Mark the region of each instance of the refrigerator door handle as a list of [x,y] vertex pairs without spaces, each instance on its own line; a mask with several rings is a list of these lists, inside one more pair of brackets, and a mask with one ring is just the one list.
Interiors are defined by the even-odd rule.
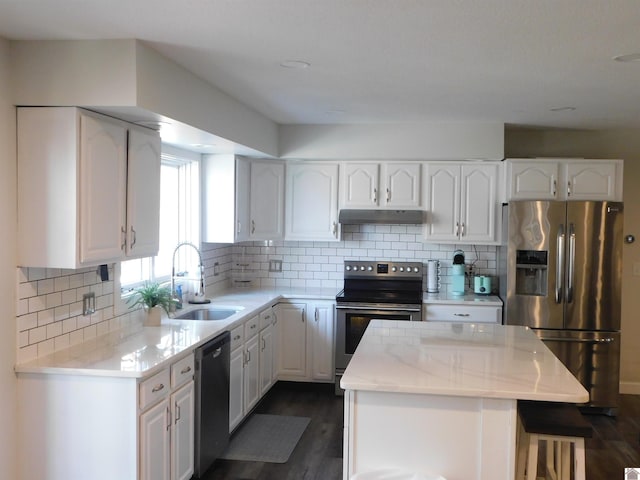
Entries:
[[610,337],[606,338],[590,339],[583,339],[560,337],[541,337],[540,340],[545,341],[551,341],[573,343],[582,343],[601,344],[605,344],[612,343],[615,339]]
[[572,303],[573,299],[574,284],[575,262],[576,237],[575,232],[575,228],[572,222],[569,227],[569,248],[567,289],[567,303]]
[[558,229],[557,242],[556,274],[556,279],[555,300],[558,305],[563,302],[563,287],[564,281],[563,277],[564,267],[565,238],[564,225],[561,224]]

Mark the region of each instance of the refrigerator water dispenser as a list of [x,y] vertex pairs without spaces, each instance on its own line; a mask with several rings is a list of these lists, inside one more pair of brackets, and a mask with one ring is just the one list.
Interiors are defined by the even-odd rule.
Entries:
[[517,250],[516,257],[516,277],[515,286],[517,295],[543,296],[547,296],[548,274],[548,251],[522,250]]

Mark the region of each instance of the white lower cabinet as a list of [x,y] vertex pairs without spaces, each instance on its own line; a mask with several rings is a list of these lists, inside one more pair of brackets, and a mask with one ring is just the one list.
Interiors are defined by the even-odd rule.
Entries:
[[[192,477],[194,470],[194,440],[195,414],[194,407],[193,354],[141,383],[139,400],[142,411],[139,422],[140,442],[139,448],[140,462],[140,480],[187,480]],[[154,405],[147,409],[148,404]],[[160,399],[160,403],[154,403]]]
[[278,307],[279,329],[279,359],[278,378],[282,380],[301,381],[334,382],[334,327],[335,319],[333,302],[325,301],[310,301],[306,303],[280,303]]
[[250,318],[231,331],[230,381],[229,432],[233,431],[251,411],[275,381],[273,357],[274,348],[273,333],[277,319],[271,307],[269,307],[256,316]]
[[475,305],[471,302],[458,302],[450,304],[435,304],[425,303],[423,319],[427,321],[459,322],[476,323],[502,323],[502,306],[498,305]]

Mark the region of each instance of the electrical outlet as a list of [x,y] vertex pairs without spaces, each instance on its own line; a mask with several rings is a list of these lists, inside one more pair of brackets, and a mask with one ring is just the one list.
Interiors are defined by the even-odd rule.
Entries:
[[214,276],[218,276],[219,274],[219,262],[215,262],[213,266],[213,274]]
[[95,313],[95,292],[90,292],[83,294],[83,316],[87,316]]
[[282,260],[270,260],[269,263],[269,272],[282,272]]
[[465,272],[468,277],[472,277],[473,276],[475,272],[474,265],[472,264],[466,264],[465,267]]

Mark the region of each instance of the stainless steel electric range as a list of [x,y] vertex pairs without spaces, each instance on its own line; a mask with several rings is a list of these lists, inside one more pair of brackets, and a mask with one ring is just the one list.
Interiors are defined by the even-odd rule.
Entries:
[[336,297],[336,331],[335,376],[336,394],[342,394],[339,383],[343,373],[347,366],[370,321],[374,319],[383,320],[418,321],[422,320],[423,265],[419,262],[360,261],[344,261],[344,288]]

